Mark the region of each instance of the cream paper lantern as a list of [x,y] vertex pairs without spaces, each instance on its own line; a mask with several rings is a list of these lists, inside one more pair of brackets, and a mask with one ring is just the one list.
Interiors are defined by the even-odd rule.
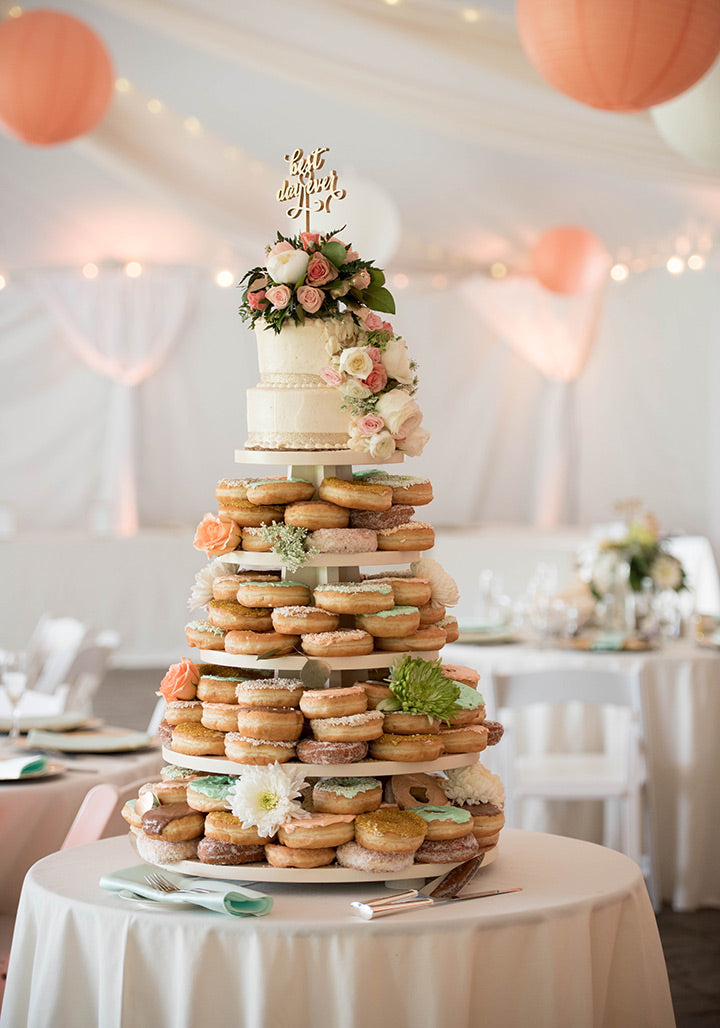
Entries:
[[683,156],[702,165],[720,168],[720,62],[718,60],[700,81],[677,98],[652,108],[650,113],[658,133],[669,146]]

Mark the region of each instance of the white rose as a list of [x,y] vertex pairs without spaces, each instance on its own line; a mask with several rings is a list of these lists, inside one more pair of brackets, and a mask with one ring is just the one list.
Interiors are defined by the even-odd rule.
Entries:
[[344,395],[351,399],[365,399],[372,395],[371,389],[364,385],[356,378],[349,378],[339,386],[340,392]]
[[596,590],[600,595],[604,595],[610,591],[616,578],[619,561],[618,554],[614,551],[603,551],[598,556],[592,570],[592,580]]
[[418,428],[422,420],[422,414],[417,404],[406,390],[399,388],[395,388],[380,396],[376,408],[378,414],[383,418],[389,431],[395,438],[409,436]]
[[393,337],[389,341],[381,357],[389,378],[393,378],[404,384],[412,384],[413,377],[406,345],[402,338]]
[[378,460],[385,460],[391,456],[395,450],[395,442],[391,434],[388,431],[382,430],[369,437],[369,452],[373,459]]
[[351,347],[343,350],[340,359],[340,370],[359,379],[363,379],[367,377],[373,369],[373,363],[371,358],[365,349],[360,347]]
[[662,590],[664,589],[677,590],[682,583],[682,566],[679,560],[670,554],[662,553],[655,558],[650,567],[650,575],[657,588]]
[[268,256],[266,264],[267,271],[274,282],[285,284],[296,284],[305,274],[309,259],[309,254],[301,250],[290,250]]
[[397,448],[407,455],[412,457],[421,455],[426,444],[429,440],[431,434],[419,425],[417,428],[403,439],[398,441]]

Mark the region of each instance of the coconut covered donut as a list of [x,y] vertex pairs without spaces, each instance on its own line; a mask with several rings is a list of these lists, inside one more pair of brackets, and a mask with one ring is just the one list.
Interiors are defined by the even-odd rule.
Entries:
[[[233,500],[246,500],[249,487],[255,483],[264,480],[250,477],[243,478],[228,478],[219,480],[216,487],[215,496],[219,503],[224,503]],[[283,481],[283,478],[278,477],[276,481]]]
[[296,606],[275,607],[272,611],[272,626],[274,630],[283,634],[295,634],[300,635],[314,633],[333,631],[339,627],[339,615],[330,612],[314,606]]
[[325,477],[322,482],[318,491],[319,498],[342,507],[358,510],[377,511],[383,511],[389,509],[392,504],[392,490],[389,486],[355,480],[349,481],[334,477]]
[[236,692],[237,701],[240,706],[251,707],[285,707],[294,708],[298,707],[305,688],[303,684],[299,679],[285,678],[267,678],[243,681],[237,685]]
[[390,609],[395,605],[392,587],[386,584],[367,581],[331,583],[316,586],[314,590],[315,605],[337,614],[367,614]]
[[411,504],[415,506],[425,505],[433,500],[433,492],[430,480],[414,476],[396,475],[380,470],[374,470],[369,472],[356,472],[354,476],[362,480],[391,486],[394,504]]
[[225,735],[225,747],[224,752],[229,759],[241,764],[271,764],[275,762],[282,763],[294,759],[296,747],[293,741],[257,739],[242,736],[239,732],[230,732]]
[[224,629],[215,626],[208,620],[197,620],[187,624],[185,628],[187,646],[196,647],[206,650],[223,650],[226,633]]
[[241,544],[242,549],[249,552],[272,552],[272,544],[270,540],[266,539],[265,535],[261,527],[246,527],[242,529]]
[[184,722],[198,722],[202,721],[203,704],[197,700],[179,700],[177,701],[172,701],[166,705],[164,720],[169,724],[174,726]]
[[384,714],[377,710],[372,710],[347,716],[311,719],[310,724],[315,739],[322,742],[348,742],[367,741],[379,738],[383,733]]

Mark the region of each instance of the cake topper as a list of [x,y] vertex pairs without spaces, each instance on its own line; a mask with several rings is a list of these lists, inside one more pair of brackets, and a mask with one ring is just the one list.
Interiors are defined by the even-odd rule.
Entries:
[[286,212],[291,219],[296,219],[305,213],[305,231],[310,232],[310,212],[324,212],[329,213],[332,199],[345,199],[346,190],[338,185],[338,174],[335,169],[319,177],[315,174],[325,166],[325,156],[329,151],[329,147],[317,147],[306,156],[301,148],[297,148],[290,154],[286,154],[284,158],[289,165],[289,174],[278,191],[277,198],[280,202],[291,200],[296,202]]

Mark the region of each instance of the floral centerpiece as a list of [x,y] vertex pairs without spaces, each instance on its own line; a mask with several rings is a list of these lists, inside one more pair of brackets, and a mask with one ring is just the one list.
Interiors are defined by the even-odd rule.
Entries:
[[668,552],[666,539],[660,535],[658,522],[651,513],[633,516],[617,537],[602,539],[595,553],[590,572],[589,584],[594,596],[599,599],[606,595],[617,581],[621,570],[625,565],[629,588],[634,592],[642,592],[646,582],[652,583],[652,589],[659,592],[669,590],[678,592],[687,588],[685,571],[680,561]]

